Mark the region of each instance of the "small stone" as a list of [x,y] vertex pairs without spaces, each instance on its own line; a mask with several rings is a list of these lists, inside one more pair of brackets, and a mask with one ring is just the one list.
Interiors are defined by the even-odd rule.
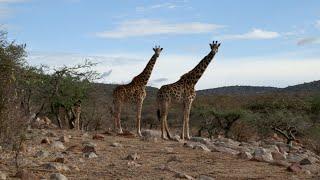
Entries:
[[51,146],[53,149],[60,150],[64,150],[65,148],[64,144],[63,143],[59,141],[56,141],[52,143]]
[[88,152],[90,153],[86,153],[85,152],[84,157],[91,159],[92,158],[97,158],[98,157],[97,154],[96,154],[93,152]]
[[89,141],[86,141],[81,144],[84,146],[88,146],[97,147],[97,144],[94,143]]
[[93,146],[86,145],[82,150],[83,153],[92,153],[90,152],[96,153],[95,147]]
[[180,137],[179,135],[176,135],[172,137],[172,141],[173,140],[177,142],[183,142],[183,141]]
[[309,165],[313,163],[307,158],[303,159],[298,163],[301,165]]
[[93,137],[94,140],[104,140],[105,136],[104,138],[104,135],[100,134],[95,134]]
[[122,144],[115,142],[110,145],[113,147],[122,147]]
[[184,173],[178,172],[177,172],[175,176],[177,178],[181,178],[190,180],[194,180],[195,179],[191,176]]
[[71,165],[69,166],[72,171],[80,171],[80,168],[78,166],[74,165]]
[[242,159],[251,160],[253,157],[251,153],[247,152],[240,152],[238,155],[238,157]]
[[138,167],[142,166],[142,165],[133,161],[130,161],[127,163],[129,167],[130,166]]
[[197,144],[196,144],[193,149],[197,149],[202,150],[206,152],[211,152],[211,151],[208,147],[203,144],[199,144],[201,143]]
[[7,176],[6,174],[0,171],[0,180],[6,180]]
[[139,159],[141,157],[136,153],[132,153],[134,154],[130,154],[124,159],[134,161]]
[[286,156],[283,154],[279,152],[271,152],[272,156],[273,159],[276,160],[286,160]]
[[37,152],[34,157],[39,158],[45,158],[49,156],[50,155],[49,152],[48,152],[44,150],[41,150]]
[[59,139],[59,141],[66,143],[65,142],[67,143],[71,141],[70,140],[68,136],[64,135],[65,136],[61,136]]
[[45,139],[44,137],[41,141],[41,144],[50,144],[51,142],[49,138],[47,136]]
[[60,172],[63,171],[70,171],[70,168],[64,164],[60,163],[48,163],[46,164],[45,164],[42,166],[46,169],[51,170],[55,170]]
[[66,163],[66,159],[63,157],[58,157],[53,161],[56,162],[65,164]]
[[50,175],[50,180],[68,180],[67,177],[62,174],[59,173],[55,173]]
[[302,169],[302,168],[298,163],[294,163],[290,165],[287,169],[288,171],[298,173],[296,172],[300,172]]
[[215,180],[215,178],[205,175],[200,175],[198,178],[198,180]]
[[23,180],[40,180],[40,178],[31,172],[28,171],[23,169],[24,170],[19,170],[15,175],[15,177],[19,178]]
[[311,171],[307,170],[302,171],[304,172],[304,174],[308,175],[312,175]]
[[170,147],[165,147],[164,150],[169,153],[173,153],[174,149]]

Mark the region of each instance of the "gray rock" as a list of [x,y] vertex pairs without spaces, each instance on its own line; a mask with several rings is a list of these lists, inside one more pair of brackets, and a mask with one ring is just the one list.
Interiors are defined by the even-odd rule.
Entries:
[[142,166],[142,165],[133,161],[130,161],[126,164],[129,166],[139,167]]
[[287,158],[288,162],[292,163],[296,163],[301,161],[302,160],[309,157],[307,156],[309,155],[298,153],[289,153],[287,156]]
[[299,163],[301,165],[310,165],[313,163],[307,158],[302,159]]
[[272,154],[265,149],[260,147],[256,149],[255,150],[253,156],[255,160],[265,162],[272,162],[273,160]]
[[56,163],[50,162],[52,163],[47,163],[43,165],[44,168],[49,170],[53,170],[61,172],[62,171],[66,171],[64,172],[70,171],[70,169],[67,165],[60,163]]
[[215,178],[205,175],[200,175],[198,178],[198,180],[215,180]]
[[122,144],[115,142],[110,145],[113,147],[123,147]]
[[197,142],[204,144],[209,144],[210,143],[210,139],[202,137],[192,137],[191,136],[190,141]]
[[251,153],[247,152],[243,151],[245,152],[240,152],[238,155],[238,157],[242,159],[251,160],[253,157]]
[[161,132],[160,131],[150,130],[144,130],[141,132],[142,136],[147,137],[155,137],[160,138],[161,136]]
[[92,152],[88,152],[90,153],[84,153],[84,157],[91,159],[92,158],[97,158],[98,157],[96,153]]
[[202,150],[206,152],[211,152],[211,151],[206,145],[199,143],[197,143],[193,148],[193,149],[197,149]]
[[191,176],[184,173],[178,172],[176,172],[175,177],[178,178],[186,179],[190,180],[194,180],[195,179]]
[[85,147],[84,145],[84,148],[82,150],[83,153],[92,153],[90,152],[96,153],[95,147],[93,146],[86,145]]
[[134,153],[130,154],[124,159],[134,161],[139,159],[140,157],[137,153]]
[[62,174],[58,173],[55,173],[50,175],[50,180],[68,180],[68,178]]
[[58,150],[64,150],[65,148],[64,144],[63,143],[59,141],[56,141],[52,143],[51,146],[53,149]]
[[49,152],[44,150],[41,150],[39,151],[35,154],[36,159],[37,158],[45,158],[49,156],[51,154]]
[[228,153],[226,154],[236,155],[240,153],[238,150],[236,150],[226,147],[220,147],[213,144],[208,145],[206,146],[212,151],[219,152]]
[[279,142],[280,143],[276,143],[276,145],[281,153],[288,152],[289,152],[289,146],[287,144]]
[[279,152],[271,152],[272,156],[273,159],[276,160],[286,160],[286,155]]
[[0,172],[0,180],[6,180],[7,176],[6,174],[1,171]]
[[84,146],[88,146],[97,147],[97,144],[94,143],[89,141],[85,141],[81,144]]
[[64,135],[60,137],[59,140],[59,141],[64,142],[68,142],[66,143],[70,142],[70,140],[68,136]]

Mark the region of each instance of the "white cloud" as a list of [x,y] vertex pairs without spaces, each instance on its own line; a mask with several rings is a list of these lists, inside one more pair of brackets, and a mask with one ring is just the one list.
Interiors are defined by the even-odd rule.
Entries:
[[152,10],[164,8],[167,9],[173,9],[177,7],[177,5],[172,3],[160,3],[162,4],[157,4],[149,6],[144,6],[136,7],[136,11],[139,12],[151,11]]
[[274,39],[280,37],[280,34],[278,32],[262,30],[263,29],[254,29],[249,32],[242,34],[237,34],[225,35],[221,36],[221,39],[240,40],[251,40],[268,39]]
[[211,32],[223,27],[222,25],[213,24],[207,23],[194,22],[184,23],[167,23],[160,21],[156,20],[140,19],[142,20],[127,21],[120,23],[119,26],[112,30],[96,33],[96,36],[103,38],[122,38],[131,37],[144,36],[164,34],[187,34],[206,33]]
[[[293,55],[283,55],[259,57],[224,58],[217,55],[197,84],[195,89],[202,89],[234,85],[249,85],[287,87],[286,86],[320,79],[319,66],[320,68],[320,58],[303,56],[295,54]],[[65,64],[72,64],[82,62],[86,57],[97,62],[102,62],[95,69],[101,73],[110,72],[107,77],[100,80],[100,82],[109,83],[125,83],[131,81],[132,78],[142,71],[152,54],[141,55],[133,59],[131,54],[124,54],[120,56],[116,55],[100,55],[94,56],[90,55],[62,54],[30,54],[29,59],[32,64],[38,64],[43,63],[51,66]],[[187,72],[195,66],[205,54],[195,56],[185,55],[172,55],[162,54],[156,63],[148,85],[159,87],[163,85],[177,81],[181,75]]]
[[297,45],[302,46],[312,44],[320,44],[320,38],[316,37],[306,37],[308,38],[303,38],[298,40]]

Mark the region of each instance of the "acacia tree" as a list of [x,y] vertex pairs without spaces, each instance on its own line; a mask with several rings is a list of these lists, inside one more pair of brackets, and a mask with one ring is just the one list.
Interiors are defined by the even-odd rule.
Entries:
[[[19,93],[17,89],[18,81],[21,77],[21,72],[25,62],[25,55],[26,57],[25,48],[25,44],[17,44],[14,42],[9,42],[7,39],[7,33],[3,31],[0,31],[0,141],[9,144],[14,144],[21,133],[25,126],[24,118],[20,113],[20,98]],[[20,128],[16,128],[17,125]]]

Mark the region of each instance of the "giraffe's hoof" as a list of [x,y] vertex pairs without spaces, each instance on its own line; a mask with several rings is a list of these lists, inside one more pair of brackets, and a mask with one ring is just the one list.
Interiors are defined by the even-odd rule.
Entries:
[[138,132],[137,133],[138,137],[142,137],[141,131],[140,131]]
[[164,136],[162,136],[160,137],[164,140],[168,140],[168,138]]
[[121,129],[119,129],[118,132],[118,134],[123,134],[123,130]]
[[188,136],[187,135],[186,140],[190,140],[191,138],[192,137]]

